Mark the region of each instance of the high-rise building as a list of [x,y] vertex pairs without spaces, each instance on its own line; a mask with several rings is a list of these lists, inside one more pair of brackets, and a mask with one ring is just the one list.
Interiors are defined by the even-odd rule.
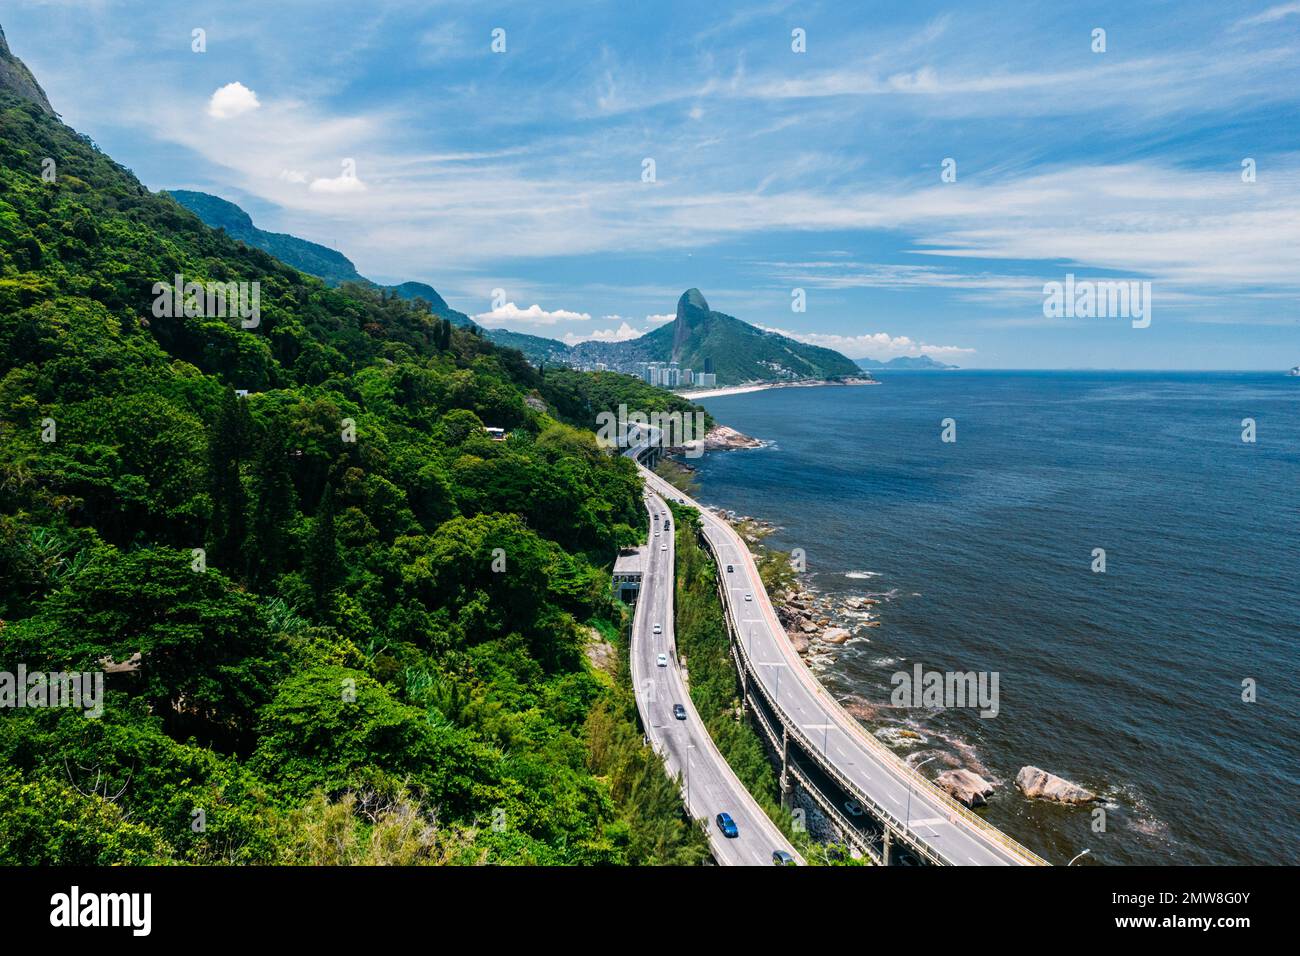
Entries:
[[704,373],[709,374],[714,374],[714,365],[712,357],[706,357],[704,360]]

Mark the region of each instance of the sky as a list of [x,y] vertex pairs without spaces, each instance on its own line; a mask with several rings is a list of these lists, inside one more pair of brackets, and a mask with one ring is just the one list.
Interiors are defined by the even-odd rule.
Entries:
[[[425,281],[482,323],[570,341],[632,338],[670,319],[682,290],[697,286],[715,309],[859,359],[923,354],[968,368],[1274,369],[1300,364],[1300,2],[992,3],[505,3],[104,0],[0,0],[0,23],[63,117],[151,187],[206,190],[244,206],[259,226],[337,247],[376,282]],[[1150,282],[1149,319],[1046,315],[1044,284],[1091,281]]]

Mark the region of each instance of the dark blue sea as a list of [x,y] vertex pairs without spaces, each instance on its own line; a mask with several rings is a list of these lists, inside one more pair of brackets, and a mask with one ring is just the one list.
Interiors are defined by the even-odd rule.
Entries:
[[[806,550],[809,584],[829,597],[875,596],[877,621],[819,667],[823,682],[862,712],[867,726],[891,744],[930,777],[954,765],[973,768],[999,785],[983,815],[1056,864],[1089,848],[1084,864],[1300,863],[1300,679],[1300,379],[1261,373],[1013,372],[877,372],[880,386],[785,389],[708,399],[703,403],[719,421],[770,443],[760,450],[712,453],[697,461],[702,501],[777,523],[771,546]],[[1000,712],[985,720],[969,709],[888,709],[891,674],[920,662],[926,669],[999,672]],[[1031,763],[1100,793],[1105,831],[1097,832],[1093,810],[1027,801],[1014,786],[1016,772]],[[941,420],[956,419],[956,443],[941,443]],[[1244,418],[1256,420],[1257,442],[1242,442]],[[1093,572],[1095,548],[1105,549],[1106,573]],[[1243,702],[1243,680],[1255,681],[1257,701]]]

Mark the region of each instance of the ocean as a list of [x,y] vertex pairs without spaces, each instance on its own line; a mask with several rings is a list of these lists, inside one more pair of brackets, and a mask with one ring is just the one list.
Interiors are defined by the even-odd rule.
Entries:
[[[1056,864],[1089,849],[1084,865],[1300,863],[1300,816],[1293,802],[1300,780],[1300,679],[1300,378],[1258,373],[1019,372],[877,372],[881,385],[772,390],[703,400],[716,420],[769,443],[761,449],[712,453],[694,461],[704,502],[776,523],[770,546],[806,553],[806,583],[831,598],[875,597],[878,623],[814,665],[824,684],[863,713],[865,725],[931,777],[952,766],[970,767],[998,785],[982,815]],[[998,715],[982,719],[974,709],[890,708],[891,675],[920,663],[926,670],[998,672]],[[1024,799],[1013,781],[1023,765],[1034,765],[1098,792],[1103,813]],[[954,419],[956,442],[941,442],[942,420]],[[1247,417],[1255,421],[1256,442],[1241,440]],[[1105,551],[1105,573],[1095,572],[1094,548]]]

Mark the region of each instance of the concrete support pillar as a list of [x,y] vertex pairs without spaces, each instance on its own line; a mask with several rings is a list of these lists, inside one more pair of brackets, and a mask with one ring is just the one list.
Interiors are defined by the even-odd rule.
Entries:
[[890,866],[891,850],[891,841],[892,843],[891,832],[887,829],[884,830],[882,842],[882,865],[886,866]]

